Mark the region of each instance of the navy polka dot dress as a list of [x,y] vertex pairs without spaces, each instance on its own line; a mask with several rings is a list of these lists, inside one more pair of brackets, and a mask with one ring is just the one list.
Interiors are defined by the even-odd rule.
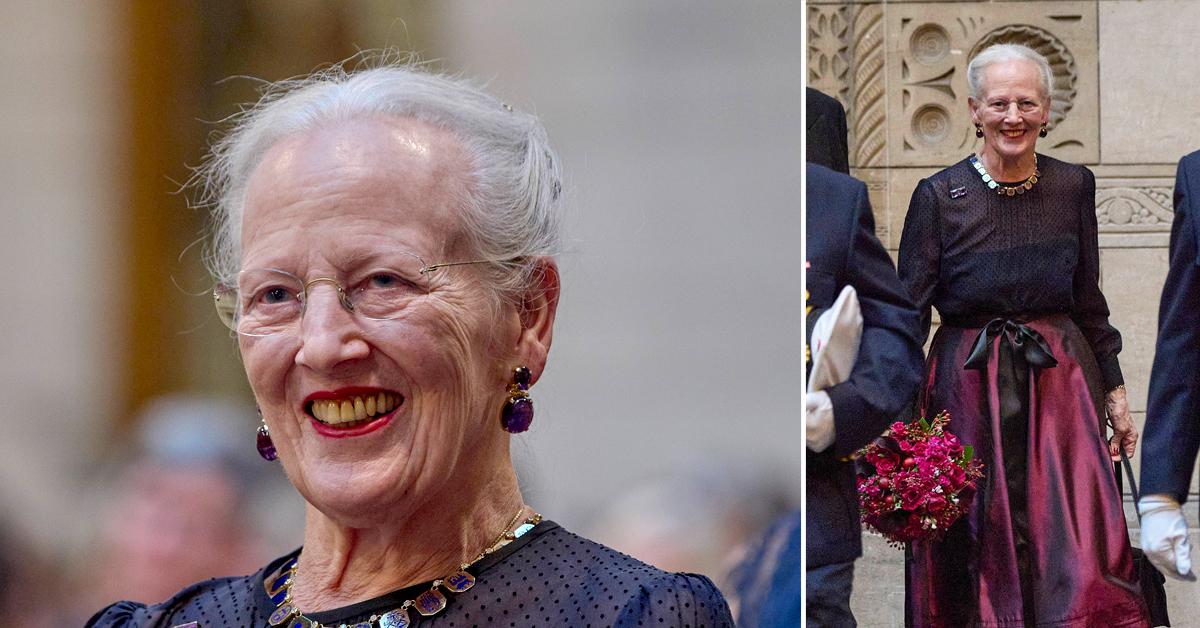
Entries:
[[[714,628],[734,626],[730,612],[720,592],[708,578],[699,575],[667,573],[567,531],[552,522],[545,521],[469,570],[478,578],[474,587],[460,594],[447,594],[449,603],[443,612],[428,618],[411,611],[413,625],[422,628],[517,627],[635,627]],[[262,582],[297,554],[299,550],[269,563],[264,569],[248,577],[215,579],[192,585],[165,602],[149,605],[121,601],[101,611],[90,620],[87,627],[268,627],[267,619],[275,608]],[[420,584],[342,608],[305,614],[309,618],[327,626],[352,625],[393,609],[429,589],[428,584]]]

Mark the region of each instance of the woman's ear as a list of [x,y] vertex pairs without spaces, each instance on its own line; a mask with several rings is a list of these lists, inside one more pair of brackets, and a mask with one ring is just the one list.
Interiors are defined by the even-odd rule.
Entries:
[[521,329],[514,352],[523,364],[531,370],[531,385],[537,382],[544,369],[552,341],[553,329],[561,286],[556,262],[551,257],[539,257],[534,260],[529,287],[520,297],[518,308]]
[[971,117],[973,125],[977,125],[981,124],[978,118],[977,107],[979,103],[976,99],[972,97],[968,97],[968,103],[969,113]]

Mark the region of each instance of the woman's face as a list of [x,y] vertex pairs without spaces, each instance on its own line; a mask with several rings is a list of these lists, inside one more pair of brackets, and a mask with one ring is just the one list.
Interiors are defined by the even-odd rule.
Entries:
[[[310,503],[329,516],[350,526],[366,526],[419,507],[430,498],[451,493],[451,482],[478,481],[508,462],[507,436],[499,427],[498,415],[513,368],[521,363],[521,322],[515,308],[499,304],[475,278],[478,266],[459,266],[433,271],[395,320],[368,320],[344,309],[331,282],[310,283],[305,312],[291,331],[264,336],[239,336],[240,348],[249,380],[288,477]],[[307,281],[331,277],[345,285],[410,251],[430,263],[474,259],[464,245],[458,207],[465,196],[468,164],[462,145],[449,133],[414,120],[374,118],[335,122],[279,141],[268,151],[248,181],[242,231],[242,269],[280,269]],[[360,402],[371,412],[365,420],[339,424],[335,408]]]
[[992,150],[1005,161],[1033,155],[1041,126],[1048,122],[1050,113],[1049,98],[1043,93],[1037,64],[1030,60],[1020,59],[992,64],[984,68],[980,99],[970,98],[969,102],[973,123],[982,127],[985,150]]

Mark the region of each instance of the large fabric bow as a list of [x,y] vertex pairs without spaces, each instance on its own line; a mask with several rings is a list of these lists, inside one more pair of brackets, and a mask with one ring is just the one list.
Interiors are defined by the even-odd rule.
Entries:
[[995,338],[1002,336],[1013,349],[1015,353],[1021,355],[1029,366],[1042,369],[1055,367],[1058,363],[1044,337],[1036,331],[1026,325],[1007,319],[997,318],[992,320],[979,332],[973,348],[964,365],[964,369],[973,370],[986,370],[990,357],[992,342]]

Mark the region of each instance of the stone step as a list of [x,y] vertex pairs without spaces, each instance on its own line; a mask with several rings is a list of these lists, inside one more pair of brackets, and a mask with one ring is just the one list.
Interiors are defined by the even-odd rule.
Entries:
[[[888,546],[882,537],[868,533],[863,534],[864,555],[856,564],[854,583],[851,605],[859,626],[863,628],[902,628],[904,609],[904,551]],[[1166,585],[1169,613],[1175,626],[1200,626],[1200,588],[1200,584],[1168,579]],[[1193,528],[1190,532],[1190,540],[1193,548],[1200,547],[1200,530]],[[1193,551],[1193,560],[1200,572],[1200,551]],[[1193,511],[1188,516],[1189,522],[1195,525],[1195,509],[1184,509]],[[1132,518],[1132,505],[1128,504],[1126,510]],[[1136,544],[1137,534],[1136,530],[1131,533]]]

